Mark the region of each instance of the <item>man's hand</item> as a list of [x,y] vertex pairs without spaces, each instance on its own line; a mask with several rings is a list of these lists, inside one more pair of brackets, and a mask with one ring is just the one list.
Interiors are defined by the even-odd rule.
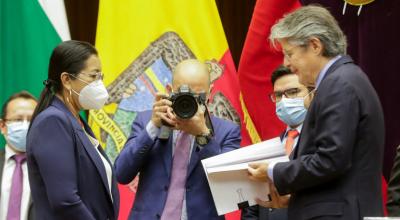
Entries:
[[199,105],[196,113],[192,118],[188,119],[184,119],[176,118],[176,128],[194,136],[204,134],[208,134],[209,130],[206,124],[205,117],[205,107],[200,105]]
[[249,164],[248,173],[249,179],[256,181],[263,182],[271,182],[267,174],[268,167],[268,163],[251,163]]
[[176,121],[175,117],[172,113],[172,102],[167,99],[166,100],[167,95],[159,93],[157,93],[154,104],[153,105],[152,117],[151,119],[155,126],[159,128],[162,126],[162,120],[174,127],[176,126]]
[[259,199],[256,199],[257,204],[264,207],[271,208],[287,208],[290,200],[290,195],[288,195],[280,196],[275,187],[273,183],[269,182],[269,186],[270,192],[271,201],[263,201]]

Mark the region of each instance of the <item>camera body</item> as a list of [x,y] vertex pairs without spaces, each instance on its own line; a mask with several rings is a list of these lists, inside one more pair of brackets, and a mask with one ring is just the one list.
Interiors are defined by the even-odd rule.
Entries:
[[198,105],[200,104],[204,104],[205,106],[206,99],[206,95],[205,93],[197,94],[193,93],[190,89],[188,85],[182,85],[176,93],[171,93],[168,99],[172,102],[172,108],[176,116],[177,116],[182,119],[189,119],[193,117],[196,113],[198,109]]
[[[214,130],[209,113],[207,108],[206,101],[206,93],[202,93],[198,94],[192,92],[188,85],[181,85],[176,93],[171,93],[169,97],[164,97],[172,102],[172,108],[174,113],[178,118],[183,119],[189,119],[193,117],[197,113],[199,106],[204,106],[205,110],[204,114],[206,126],[209,128],[209,133],[196,136],[196,142],[202,146],[206,144],[210,141],[214,134]],[[161,131],[158,137],[159,139],[164,140],[169,139],[172,125],[161,119],[162,124]]]

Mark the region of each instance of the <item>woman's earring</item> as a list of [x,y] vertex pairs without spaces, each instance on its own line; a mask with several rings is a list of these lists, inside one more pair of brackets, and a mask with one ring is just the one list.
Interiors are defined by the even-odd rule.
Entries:
[[70,96],[72,99],[72,93],[70,88],[69,93],[69,97],[67,97],[66,98],[68,103],[73,104],[71,103],[69,98]]

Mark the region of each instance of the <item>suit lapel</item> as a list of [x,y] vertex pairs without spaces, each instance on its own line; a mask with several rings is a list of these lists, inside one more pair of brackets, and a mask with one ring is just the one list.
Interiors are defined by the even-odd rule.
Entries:
[[[166,146],[161,146],[163,153],[162,151],[164,165],[165,171],[169,179],[171,174],[172,169],[173,157],[173,141],[174,137],[173,132],[171,132],[170,137],[166,140],[162,140],[158,139],[160,145],[166,145],[163,143],[167,142]],[[199,157],[198,152],[196,152],[197,145],[198,144],[194,143],[190,158],[190,159],[187,176],[189,176],[189,174],[194,167],[197,162]]]
[[204,155],[205,151],[207,151],[205,147],[202,149],[198,146],[196,142],[194,142],[188,167],[187,176],[188,178],[192,172],[202,156]]
[[353,63],[353,61],[351,57],[347,55],[344,55],[340,58],[329,67],[324,77],[321,82],[322,84],[322,82],[329,74],[333,72],[339,67],[345,64],[349,63]]
[[160,145],[163,157],[163,159],[165,171],[167,174],[168,178],[170,177],[172,168],[172,158],[173,138],[173,133],[172,131],[168,139],[169,140],[161,140],[159,139],[157,140],[159,145]]
[[299,144],[301,139],[301,135],[302,137],[301,133],[304,133],[302,132],[300,133],[298,141],[296,145],[292,151],[289,156],[289,159],[292,160],[296,159],[298,151],[300,144]]
[[[291,153],[289,157],[290,160],[293,160],[297,158],[300,152],[300,148],[302,147],[301,141],[303,138],[303,136],[308,135],[309,130],[310,118],[313,113],[312,114],[314,107],[315,103],[316,102],[312,101],[307,112],[305,120],[304,120],[302,129],[300,133],[299,138],[296,145]],[[315,100],[315,97],[314,98]]]
[[2,181],[3,169],[5,161],[5,149],[4,149],[0,151],[0,196],[1,198],[1,193]]
[[[95,166],[101,178],[103,185],[108,193],[111,202],[111,197],[106,174],[105,168],[100,156],[97,151],[93,145],[90,141],[85,132],[81,126],[72,114],[62,102],[56,97],[53,100],[52,105],[64,112],[67,116],[72,125],[73,128],[76,135],[83,146],[89,157]],[[93,134],[87,124],[84,120],[80,120],[82,121],[87,132],[94,137]]]
[[100,156],[97,151],[93,145],[90,141],[83,129],[76,129],[75,131],[85,150],[94,164],[101,178],[103,185],[106,189],[109,195],[110,191],[108,184],[107,177],[105,170],[105,168],[103,162],[100,157]]
[[113,171],[112,183],[111,187],[113,188],[111,190],[113,201],[114,215],[119,212],[119,189],[115,186],[118,186],[114,172]]
[[220,145],[218,142],[217,144],[210,142],[210,144],[203,146],[198,145],[196,142],[194,142],[189,164],[187,175],[188,178],[192,173],[201,160],[213,156],[217,155],[221,153],[220,149]]
[[[203,159],[220,154],[221,152],[221,143],[217,143],[214,141],[218,139],[215,137],[219,134],[217,128],[214,132],[214,137],[211,139],[210,143],[204,146],[198,145],[194,138],[193,148],[192,150],[187,173],[187,178],[191,175],[198,164]],[[214,116],[211,116],[211,120],[214,127],[214,129],[218,127],[218,123],[219,123]]]
[[287,133],[286,128],[283,132],[282,131],[280,135],[279,138],[280,136],[280,140],[282,143],[285,137],[286,131]]
[[[114,213],[116,213],[118,212],[119,198],[119,193],[118,188],[114,187],[118,185],[116,181],[116,177],[114,172],[112,172],[111,187],[111,191],[112,201],[110,197],[110,202],[114,203],[113,204],[114,209]],[[112,168],[113,166],[113,165],[106,154],[101,146],[100,145],[99,151],[107,161],[110,165]],[[91,130],[89,130],[90,134],[93,135]],[[108,187],[108,183],[107,181],[107,185]]]

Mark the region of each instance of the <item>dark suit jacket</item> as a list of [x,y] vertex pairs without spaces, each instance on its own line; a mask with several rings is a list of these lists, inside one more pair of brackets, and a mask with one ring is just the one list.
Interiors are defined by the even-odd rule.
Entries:
[[381,177],[384,140],[384,122],[382,109],[377,94],[367,77],[359,67],[355,65],[349,56],[343,56],[330,67],[318,88],[307,114],[300,137],[299,143],[292,153],[291,161],[283,163],[277,163],[274,169],[274,182],[280,194],[291,194],[287,217],[292,220],[313,219],[335,219],[358,220],[365,216],[383,216],[383,210],[381,186]]
[[[0,150],[0,198],[2,193],[1,191],[1,187],[3,174],[3,170],[5,161],[5,149],[1,149],[3,150]],[[34,213],[33,203],[31,203],[29,207],[28,214],[28,220],[32,220],[36,219],[34,217],[35,211]]]
[[397,149],[397,151],[393,167],[391,172],[391,176],[388,184],[388,188],[387,190],[388,194],[388,198],[386,206],[389,214],[389,216],[400,216],[400,145]]
[[[138,114],[132,126],[132,132],[122,151],[115,162],[115,167],[118,180],[121,184],[126,184],[132,181],[136,175],[140,172],[139,184],[135,199],[134,205],[129,218],[133,220],[141,219],[145,220],[158,219],[161,215],[166,201],[170,180],[172,161],[172,133],[168,140],[160,140],[157,137],[155,141],[150,138],[146,130],[146,126],[151,118],[151,111]],[[218,154],[239,148],[240,140],[240,130],[238,126],[230,122],[218,118],[212,117],[212,121],[215,131],[215,135],[209,143],[203,147],[199,146],[195,143],[191,155],[188,171],[186,185],[186,203],[188,219],[193,220],[209,220],[224,219],[223,216],[218,217],[204,170],[201,164],[201,160]]]
[[[285,208],[277,209],[273,209],[267,208],[257,205],[256,205],[243,209],[242,208],[241,216],[241,220],[287,220],[287,209]],[[286,128],[280,135],[280,139],[282,142],[286,133]]]
[[[57,219],[74,220],[100,220],[108,219],[113,220],[117,219],[119,203],[119,197],[116,180],[113,173],[111,196],[105,169],[100,156],[88,138],[81,126],[72,114],[58,98],[54,98],[50,106],[38,115],[32,124],[27,137],[27,157],[30,183],[32,195],[36,210],[36,218],[42,220],[53,220]],[[92,131],[84,121],[84,128],[89,134],[93,136]],[[99,150],[106,159],[107,157],[102,149]]]
[[252,206],[242,210],[241,217],[242,220],[286,220],[288,219],[287,214],[287,210],[286,208],[276,209],[271,209],[256,205],[257,206]]

